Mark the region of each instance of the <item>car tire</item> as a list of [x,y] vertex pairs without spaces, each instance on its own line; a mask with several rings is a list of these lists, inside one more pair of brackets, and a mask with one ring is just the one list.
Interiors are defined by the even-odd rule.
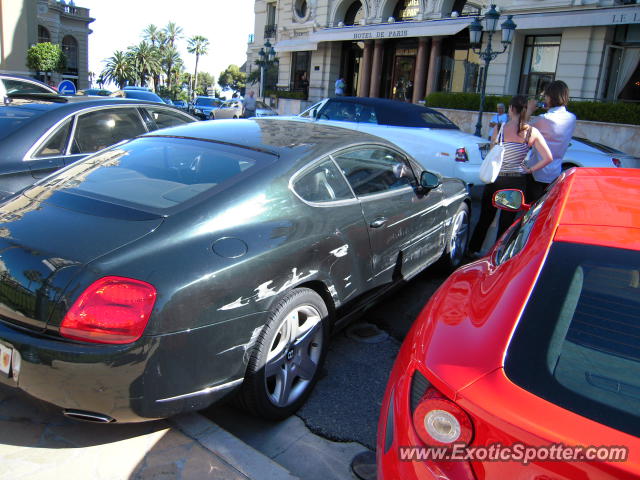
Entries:
[[216,118],[215,119],[215,114],[213,113],[211,113],[209,117],[210,120],[215,120]]
[[246,375],[239,393],[240,405],[254,415],[269,420],[279,420],[290,416],[303,405],[318,379],[327,349],[329,338],[329,328],[328,311],[324,301],[315,291],[307,288],[299,288],[291,291],[269,312],[267,322],[257,340],[248,362]]
[[234,114],[233,119],[238,119],[239,118],[236,114],[235,116]]
[[458,209],[452,220],[450,229],[447,235],[445,247],[442,257],[439,261],[439,265],[445,270],[450,271],[454,270],[461,265],[465,256],[469,239],[470,227],[469,207],[466,203],[462,203]]

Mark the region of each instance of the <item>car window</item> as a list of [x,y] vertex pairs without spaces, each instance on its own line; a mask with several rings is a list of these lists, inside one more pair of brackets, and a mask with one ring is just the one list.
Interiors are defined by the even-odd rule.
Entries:
[[34,83],[23,81],[8,79],[2,79],[2,81],[6,90],[7,94],[18,93],[22,94],[23,93],[29,94],[32,93],[52,93],[52,90]]
[[299,117],[306,118],[313,118],[313,117],[312,113],[317,110],[319,111],[320,107],[325,103],[325,100],[322,101],[317,103],[310,107],[306,110],[299,114]]
[[526,244],[532,229],[544,203],[547,196],[546,194],[537,202],[524,214],[519,223],[509,230],[509,232],[498,248],[496,259],[496,264],[502,264],[514,256],[522,250]]
[[213,106],[217,105],[221,103],[218,99],[200,97],[196,99],[195,105],[202,106]]
[[150,107],[145,107],[145,109],[149,114],[159,129],[180,125],[194,121],[186,116],[178,112],[173,111],[169,109]]
[[115,108],[113,109],[103,109],[80,115],[78,117],[71,150],[72,154],[92,153],[124,140],[137,136],[146,132],[139,115],[135,109],[123,108]]
[[634,436],[640,436],[640,320],[640,252],[600,246],[562,242],[556,242],[551,247],[533,291],[515,331],[505,358],[505,372],[509,379],[522,388],[550,402],[588,418]]
[[65,155],[70,130],[72,122],[72,119],[70,118],[57,128],[37,151],[34,156],[36,158],[41,158]]
[[368,147],[353,149],[335,156],[335,160],[347,179],[356,195],[360,196],[384,192],[405,187],[415,183],[415,178],[410,168],[403,157],[392,150],[382,147]]
[[81,160],[52,177],[45,185],[51,189],[67,191],[84,196],[102,199],[110,202],[163,212],[214,188],[226,185],[237,177],[253,173],[255,167],[270,165],[277,157],[273,155],[204,141],[159,137],[142,137]]
[[353,195],[343,176],[333,162],[329,158],[305,173],[296,180],[293,186],[295,192],[304,200],[310,202],[326,202],[349,199],[353,198]]
[[271,108],[269,107],[264,103],[260,101],[258,101],[256,102],[257,108],[262,109],[271,110]]
[[353,102],[329,101],[320,111],[317,118],[324,120],[342,121],[349,122],[357,122],[357,113],[356,106]]

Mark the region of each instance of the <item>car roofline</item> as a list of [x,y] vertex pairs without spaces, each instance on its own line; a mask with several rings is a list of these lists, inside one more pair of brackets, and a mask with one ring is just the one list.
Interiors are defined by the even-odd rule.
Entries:
[[280,158],[280,156],[278,153],[271,150],[250,146],[238,144],[236,143],[213,139],[209,139],[198,137],[185,136],[177,135],[159,135],[151,133],[145,134],[135,138],[172,138],[179,139],[200,141],[229,146],[240,148],[270,155]]

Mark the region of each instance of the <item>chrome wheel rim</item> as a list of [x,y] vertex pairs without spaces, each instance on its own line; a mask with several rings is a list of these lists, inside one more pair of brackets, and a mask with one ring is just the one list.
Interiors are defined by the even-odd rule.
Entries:
[[276,407],[287,407],[301,397],[314,377],[317,370],[323,345],[322,317],[316,308],[310,305],[302,305],[289,312],[279,326],[268,351],[265,367],[265,389],[270,400]]
[[458,213],[454,219],[453,229],[449,244],[449,255],[453,263],[456,263],[462,259],[467,241],[469,230],[468,213],[464,210]]

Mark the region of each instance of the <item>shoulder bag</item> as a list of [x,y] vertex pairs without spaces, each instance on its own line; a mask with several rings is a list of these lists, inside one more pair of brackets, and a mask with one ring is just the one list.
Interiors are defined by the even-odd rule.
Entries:
[[501,169],[504,155],[503,134],[504,123],[503,122],[498,134],[498,143],[492,147],[485,157],[480,167],[479,176],[482,181],[487,184],[493,183],[496,179]]

